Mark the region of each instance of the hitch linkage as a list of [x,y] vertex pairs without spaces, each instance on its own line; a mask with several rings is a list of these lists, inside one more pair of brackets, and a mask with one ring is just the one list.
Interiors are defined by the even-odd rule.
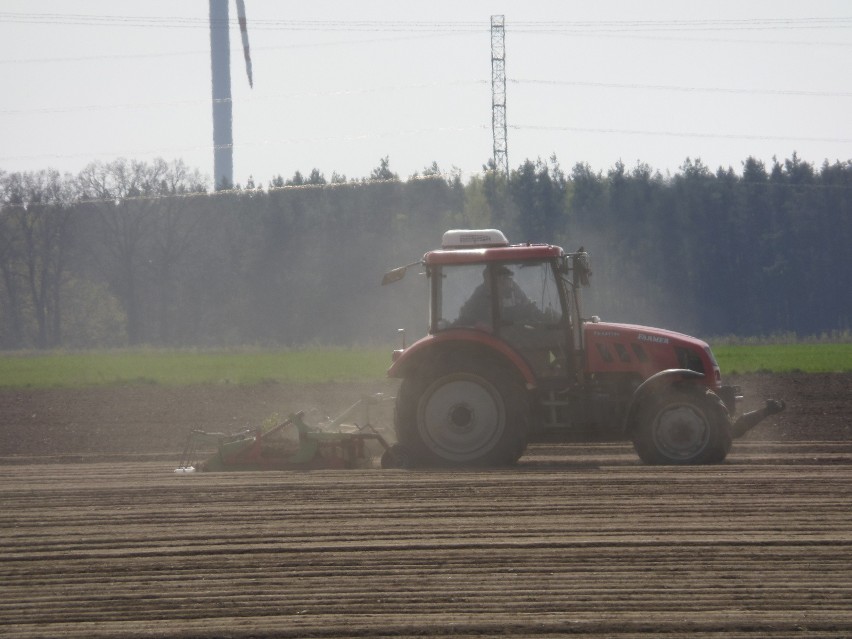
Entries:
[[785,401],[781,400],[767,399],[763,408],[748,412],[739,417],[732,425],[731,430],[731,434],[733,438],[739,438],[745,434],[765,418],[783,411],[786,407]]

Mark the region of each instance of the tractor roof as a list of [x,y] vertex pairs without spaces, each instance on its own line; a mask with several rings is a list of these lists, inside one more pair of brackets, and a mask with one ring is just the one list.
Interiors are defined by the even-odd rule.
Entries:
[[561,257],[564,253],[561,247],[545,244],[528,244],[510,245],[502,231],[494,229],[468,230],[449,230],[443,236],[442,249],[427,252],[422,261],[427,265],[480,263],[487,262],[511,262]]

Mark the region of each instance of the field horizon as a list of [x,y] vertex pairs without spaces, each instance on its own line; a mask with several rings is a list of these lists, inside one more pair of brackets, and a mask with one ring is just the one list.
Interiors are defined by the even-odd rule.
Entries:
[[[307,383],[380,380],[384,378],[391,361],[392,346],[361,348],[312,348],[296,350],[263,350],[259,349],[197,350],[128,349],[69,352],[9,352],[0,354],[0,388],[76,388],[122,384],[152,384],[179,386],[208,383],[247,385],[273,382],[290,383]],[[726,345],[714,347],[714,352],[724,375],[759,373],[827,373],[852,371],[852,343],[797,343],[793,344]]]

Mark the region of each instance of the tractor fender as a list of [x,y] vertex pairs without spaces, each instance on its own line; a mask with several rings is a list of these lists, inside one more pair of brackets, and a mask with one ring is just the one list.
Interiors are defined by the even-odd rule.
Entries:
[[645,380],[637,387],[632,396],[621,425],[621,432],[629,433],[635,425],[635,419],[642,405],[646,399],[663,389],[675,386],[693,386],[698,391],[705,392],[707,387],[696,382],[706,376],[702,373],[688,369],[667,369],[658,372]]
[[458,329],[441,332],[435,335],[429,335],[419,340],[403,351],[395,360],[387,372],[388,376],[394,378],[408,377],[415,370],[422,370],[445,358],[454,357],[488,357],[501,361],[520,377],[529,391],[537,387],[536,376],[527,361],[516,351],[503,341],[486,332],[473,329]]

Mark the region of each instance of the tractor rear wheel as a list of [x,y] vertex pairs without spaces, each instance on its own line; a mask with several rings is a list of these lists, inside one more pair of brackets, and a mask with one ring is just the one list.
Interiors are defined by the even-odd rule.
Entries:
[[529,426],[529,411],[523,386],[498,367],[466,363],[442,365],[430,374],[404,379],[397,397],[396,424],[398,441],[405,446],[413,464],[424,466],[503,466],[515,463],[525,450]]
[[693,465],[721,463],[731,448],[731,437],[728,421],[709,395],[671,389],[651,399],[640,412],[639,422],[633,433],[633,445],[642,462],[655,465]]

